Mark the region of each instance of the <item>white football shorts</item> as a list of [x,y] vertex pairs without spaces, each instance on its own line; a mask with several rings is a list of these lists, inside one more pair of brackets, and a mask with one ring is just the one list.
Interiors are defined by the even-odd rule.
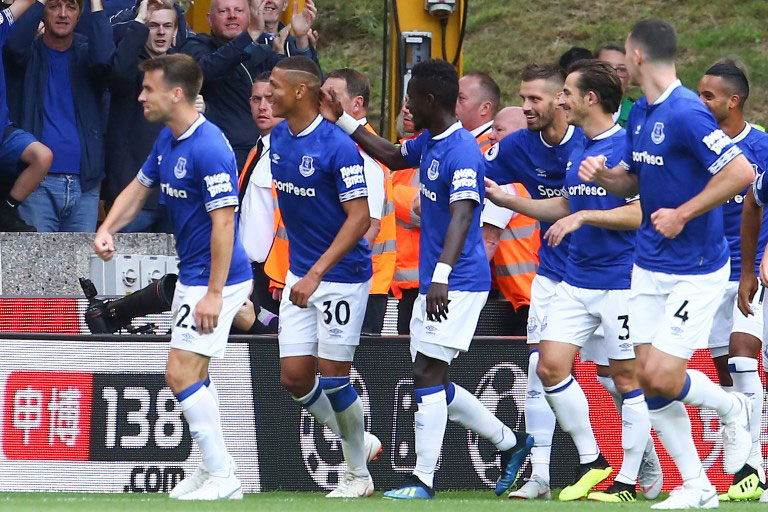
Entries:
[[419,294],[414,304],[410,325],[411,339],[410,345],[412,360],[415,360],[417,352],[450,364],[460,353],[468,351],[477,326],[478,319],[488,297],[488,292],[456,291],[449,291],[448,296],[449,301],[447,318],[439,322],[428,320],[426,314],[426,294]]
[[222,293],[222,306],[217,325],[211,334],[200,334],[195,323],[195,308],[198,302],[204,297],[208,290],[208,286],[189,286],[177,282],[172,303],[172,316],[171,347],[207,356],[220,358],[224,357],[232,323],[235,316],[250,294],[252,286],[252,280],[248,280],[241,283],[225,286]]
[[632,320],[632,340],[635,345],[651,343],[656,348],[668,354],[685,359],[690,359],[696,349],[706,348],[714,317],[721,302],[730,273],[730,267],[727,262],[723,267],[712,273],[697,275],[680,275],[649,271],[635,265],[633,269],[630,299],[630,313]]
[[[547,313],[547,322],[541,336],[542,340],[553,341],[571,344],[582,348],[590,344],[589,352],[603,352],[606,358],[616,360],[634,359],[634,347],[630,338],[629,290],[592,290],[573,286],[563,281],[556,286],[555,294]],[[595,337],[596,331],[602,326],[602,343]],[[598,356],[589,359],[605,359]]]
[[290,301],[290,289],[301,279],[289,271],[286,277],[286,282],[280,305],[278,338],[281,357],[312,356],[335,361],[351,362],[360,339],[360,333],[367,305],[371,280],[360,283],[343,283],[322,281],[315,292],[311,295],[306,308],[300,308]]

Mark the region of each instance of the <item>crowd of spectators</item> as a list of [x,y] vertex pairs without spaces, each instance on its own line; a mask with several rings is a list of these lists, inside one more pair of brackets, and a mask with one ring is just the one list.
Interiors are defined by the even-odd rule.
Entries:
[[[240,173],[241,237],[252,262],[256,285],[252,297],[253,308],[235,326],[250,333],[273,330],[288,248],[274,203],[268,164],[269,132],[281,119],[273,117],[268,99],[269,73],[280,59],[301,54],[319,63],[316,45],[318,34],[312,27],[318,11],[311,0],[300,10],[294,5],[288,26],[281,22],[289,0],[212,0],[207,17],[211,34],[192,32],[178,3],[166,0],[17,0],[0,14],[0,41],[4,74],[0,74],[0,123],[3,127],[0,160],[0,231],[94,232],[99,218],[140,169],[163,125],[145,120],[143,106],[138,100],[144,77],[139,65],[145,60],[177,51],[192,56],[201,66],[205,82],[195,107],[222,130],[232,145]],[[398,332],[409,333],[408,320],[418,288],[419,186],[417,169],[391,172],[364,154],[372,227],[365,236],[374,253],[374,283],[363,332],[380,334],[389,293],[400,299]],[[497,272],[496,285],[524,318],[537,258],[538,232],[524,238],[509,236],[536,224],[510,212],[488,212],[484,235],[489,261]],[[500,86],[487,73],[475,72],[461,78],[456,114],[484,151],[514,130],[526,128],[525,117],[520,107],[502,107]],[[330,71],[323,87],[341,99],[344,109],[368,129],[367,114],[370,91],[368,79],[353,69]],[[592,51],[575,46],[559,59],[562,68],[581,58],[599,58],[616,69],[626,93],[628,78],[622,46],[608,43]],[[172,232],[158,189],[123,232]],[[408,111],[403,107],[398,125],[403,138],[415,136]],[[633,101],[626,97],[615,117],[623,126]],[[507,276],[504,269],[525,266],[529,271]]]

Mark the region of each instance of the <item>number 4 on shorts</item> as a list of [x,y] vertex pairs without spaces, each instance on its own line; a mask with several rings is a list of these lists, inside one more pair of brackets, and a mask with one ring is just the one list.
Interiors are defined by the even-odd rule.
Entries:
[[689,319],[688,313],[686,309],[686,308],[689,303],[688,299],[687,301],[686,299],[674,315],[675,318],[679,318],[681,319],[683,324]]

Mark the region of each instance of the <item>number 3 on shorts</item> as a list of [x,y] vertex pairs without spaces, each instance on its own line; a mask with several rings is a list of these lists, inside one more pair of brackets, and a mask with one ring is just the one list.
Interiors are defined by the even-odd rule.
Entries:
[[326,325],[330,325],[333,321],[335,316],[336,323],[339,325],[346,325],[350,319],[350,306],[348,302],[344,300],[337,301],[334,308],[333,303],[331,300],[322,302],[324,308],[323,313],[323,320]]

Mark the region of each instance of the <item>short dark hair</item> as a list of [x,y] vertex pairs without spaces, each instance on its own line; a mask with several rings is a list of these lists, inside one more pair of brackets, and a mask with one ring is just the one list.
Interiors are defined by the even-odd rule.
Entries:
[[595,93],[605,113],[610,114],[617,112],[621,103],[623,95],[622,84],[615,70],[608,64],[595,59],[575,61],[568,69],[568,74],[578,72],[577,86],[582,96],[591,91]]
[[256,75],[256,76],[253,82],[255,83],[258,82],[269,82],[270,77],[271,75],[271,71],[263,71]]
[[595,49],[594,54],[595,58],[599,58],[600,53],[604,51],[616,51],[622,54],[626,54],[625,48],[623,44],[615,43],[606,43],[600,45]]
[[674,62],[677,51],[677,39],[674,28],[668,23],[662,20],[655,18],[640,21],[633,27],[629,35],[629,39],[638,44],[643,48],[649,61],[667,62],[668,63]]
[[318,65],[310,58],[302,56],[295,56],[283,59],[277,62],[273,69],[283,69],[287,71],[302,71],[316,76],[322,82],[322,74]]
[[188,55],[182,54],[173,54],[160,56],[143,61],[140,65],[140,69],[145,72],[159,70],[163,72],[163,79],[165,83],[171,87],[181,87],[185,97],[190,103],[194,103],[201,90],[203,79],[203,74],[201,69],[195,59]]
[[491,103],[493,112],[496,113],[499,107],[501,98],[501,93],[500,88],[496,81],[488,74],[484,72],[474,72],[465,74],[465,77],[473,77],[478,79],[480,88],[487,98]]
[[588,59],[593,59],[594,55],[588,49],[574,46],[562,54],[558,63],[565,72],[571,64],[579,60]]
[[434,59],[430,59],[417,63],[412,69],[412,74],[411,83],[416,85],[418,90],[423,94],[432,94],[439,105],[452,113],[454,112],[458,96],[458,75],[456,69],[449,63],[443,60]]
[[749,82],[744,71],[731,60],[726,59],[715,64],[706,71],[704,75],[716,76],[721,78],[728,86],[731,94],[735,94],[739,96],[739,108],[743,107],[749,95],[750,89]]
[[332,78],[341,79],[345,81],[347,91],[350,97],[355,97],[359,96],[363,98],[363,107],[367,109],[370,98],[370,84],[368,79],[362,73],[350,68],[343,68],[330,72],[325,79]]
[[565,79],[565,71],[557,65],[547,64],[533,63],[528,65],[523,69],[522,76],[522,81],[526,82],[541,79],[556,82],[562,85]]

